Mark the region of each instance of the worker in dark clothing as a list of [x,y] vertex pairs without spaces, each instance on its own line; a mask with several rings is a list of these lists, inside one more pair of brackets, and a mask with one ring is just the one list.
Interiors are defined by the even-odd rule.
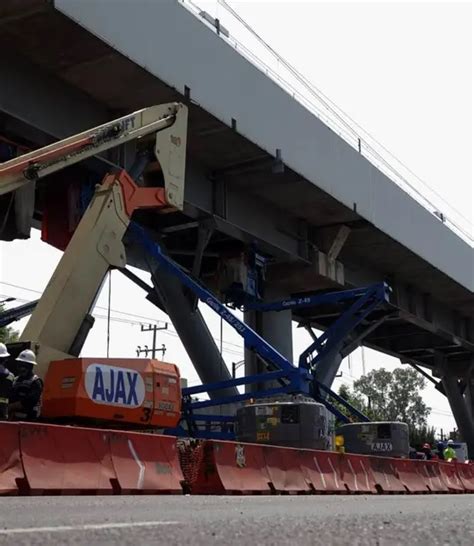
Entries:
[[437,451],[438,459],[440,460],[444,460],[444,456],[443,452],[445,447],[443,442],[441,441],[440,440],[437,444]]
[[422,445],[422,450],[421,450],[424,455],[426,460],[432,460],[434,457],[432,451],[431,446],[429,443],[426,443]]
[[0,343],[0,421],[8,419],[8,408],[14,379],[14,375],[7,369],[6,364],[10,356],[4,343]]
[[40,414],[42,393],[43,389],[43,381],[35,374],[33,370],[36,365],[36,357],[33,351],[29,350],[25,350],[20,353],[16,360],[18,367],[18,375],[15,379],[10,397],[9,413],[10,419],[17,420],[34,420],[38,418]]

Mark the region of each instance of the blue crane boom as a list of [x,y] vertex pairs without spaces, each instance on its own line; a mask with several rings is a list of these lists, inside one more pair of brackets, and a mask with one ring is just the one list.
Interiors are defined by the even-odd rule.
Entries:
[[[334,405],[333,401],[349,410],[352,415],[363,421],[369,421],[367,417],[317,379],[315,373],[319,362],[339,343],[379,305],[388,302],[389,288],[384,282],[364,288],[290,299],[268,304],[253,302],[244,308],[266,311],[275,311],[316,306],[329,303],[341,303],[350,304],[349,309],[342,313],[332,326],[306,350],[300,358],[299,367],[295,366],[246,324],[240,320],[205,287],[165,254],[159,245],[149,237],[145,229],[134,222],[130,228],[133,235],[144,249],[147,256],[154,260],[155,265],[175,277],[201,301],[212,309],[242,337],[246,348],[256,353],[266,364],[269,370],[265,373],[208,384],[195,386],[183,389],[183,413],[189,417],[193,417],[193,412],[202,408],[283,394],[302,394],[311,396],[322,403],[341,421],[348,422],[348,418]],[[245,385],[271,381],[280,384],[260,391],[215,399],[194,401],[192,397],[201,393],[207,393],[231,386]],[[194,414],[194,419],[210,422],[230,422],[233,417]]]
[[6,327],[10,324],[27,316],[30,315],[36,306],[39,300],[33,300],[35,301],[28,302],[17,307],[5,310],[0,313],[0,328]]
[[182,284],[192,291],[197,298],[211,308],[243,338],[246,347],[250,350],[254,351],[271,367],[275,367],[279,370],[294,372],[297,368],[252,329],[230,312],[228,308],[224,305],[205,287],[198,281],[192,277],[162,251],[161,247],[150,238],[142,227],[136,224],[132,224],[131,229],[137,240],[141,243],[147,254],[156,260],[157,264],[169,273],[178,278]]

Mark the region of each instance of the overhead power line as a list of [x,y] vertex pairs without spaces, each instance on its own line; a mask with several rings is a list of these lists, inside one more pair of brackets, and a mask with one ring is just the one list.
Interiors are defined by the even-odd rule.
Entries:
[[[155,318],[136,314],[120,310],[110,309],[110,313],[115,313],[129,318],[118,317],[110,316],[110,322],[123,323],[139,326],[144,323],[151,324],[161,321]],[[243,346],[233,342],[223,340],[224,353],[239,356],[243,355]],[[0,284],[13,288],[26,291],[38,295],[42,295],[41,291],[0,280]],[[95,306],[93,316],[99,319],[108,320],[108,313],[109,309],[107,307]],[[163,332],[166,335],[179,339],[178,333],[171,328],[171,324],[169,323],[169,329]],[[28,303],[30,300],[14,297],[19,303]],[[219,338],[213,336],[214,341],[220,345],[221,341]],[[97,313],[97,310],[104,311],[106,314]],[[5,298],[13,295],[11,294],[4,294]]]

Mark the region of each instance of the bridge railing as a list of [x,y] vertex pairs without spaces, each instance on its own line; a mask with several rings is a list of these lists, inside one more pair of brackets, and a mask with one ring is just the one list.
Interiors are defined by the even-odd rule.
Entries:
[[[215,19],[191,0],[177,0],[206,26],[218,34],[224,41],[235,49],[245,58],[265,74],[302,105],[348,143],[403,190],[471,246],[474,246],[474,234],[472,222],[452,207],[439,195],[405,165],[396,158],[384,147],[374,139],[360,126],[337,107],[334,103],[293,68],[266,44],[258,43],[258,37],[255,44],[258,54],[235,37],[234,33],[250,32],[243,21],[234,21],[230,18]],[[270,67],[271,63],[276,64],[275,68]],[[425,186],[422,191],[419,186]],[[249,38],[256,38],[250,34]]]

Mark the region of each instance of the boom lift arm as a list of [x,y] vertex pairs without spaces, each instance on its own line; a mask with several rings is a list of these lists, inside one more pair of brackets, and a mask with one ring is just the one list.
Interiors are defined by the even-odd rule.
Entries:
[[[184,194],[183,173],[182,165],[185,158],[187,121],[187,108],[181,103],[169,103],[145,108],[123,117],[114,120],[0,164],[0,195],[13,191],[32,181],[36,181],[60,170],[125,143],[142,138],[148,135],[156,134],[154,149],[154,153],[163,170],[165,181],[165,194],[167,202],[182,211]],[[171,132],[165,130],[172,127]]]

